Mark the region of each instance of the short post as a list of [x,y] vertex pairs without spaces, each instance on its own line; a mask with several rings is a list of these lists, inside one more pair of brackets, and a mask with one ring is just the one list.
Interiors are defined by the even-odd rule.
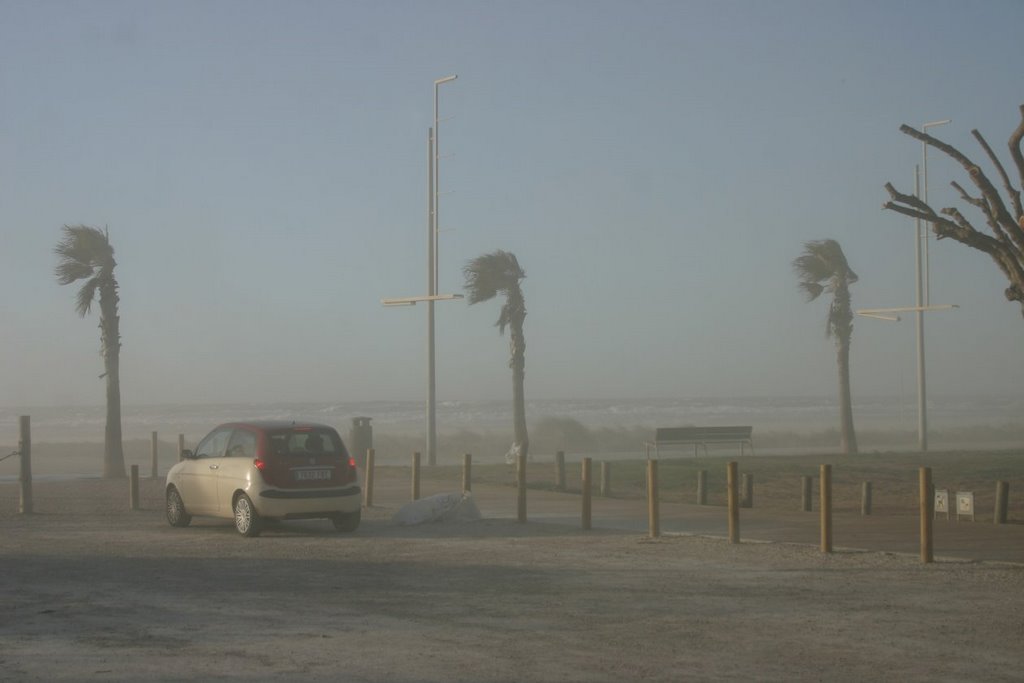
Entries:
[[660,536],[660,522],[658,482],[658,461],[655,459],[648,459],[647,464],[647,490],[648,502],[649,538],[655,538]]
[[465,453],[463,460],[462,480],[463,492],[471,492],[471,480],[472,458],[471,453]]
[[130,510],[139,510],[139,466],[136,464],[132,464],[130,470]]
[[832,520],[832,498],[831,465],[824,464],[820,466],[820,532],[821,538],[820,548],[822,553],[831,553],[833,549]]
[[805,512],[812,512],[812,481],[810,476],[803,475],[805,476],[801,476],[801,510]]
[[699,505],[707,505],[707,470],[699,470],[697,478],[697,497]]
[[151,457],[152,461],[151,474],[151,478],[157,478],[158,474],[158,432],[154,431],[151,434]]
[[365,485],[364,506],[368,508],[373,506],[374,475],[375,457],[375,450],[368,447],[366,457]]
[[582,530],[591,530],[591,487],[592,483],[591,476],[591,468],[592,460],[589,456],[582,459],[581,473],[582,513]]
[[741,477],[742,494],[741,499],[741,507],[746,508],[753,508],[753,475],[744,473]]
[[557,451],[555,457],[555,491],[565,491],[566,487],[565,459],[565,455],[563,451]]
[[600,483],[600,495],[603,497],[609,497],[612,495],[611,488],[611,484],[610,463],[606,461],[601,462],[600,474],[601,478]]
[[1007,524],[1008,518],[1009,481],[997,481],[996,488],[994,515],[994,524]]
[[526,494],[526,470],[527,462],[525,454],[520,453],[517,457],[517,487],[518,491],[517,500],[517,519],[519,523],[526,523],[527,519]]
[[185,449],[185,439],[184,434],[178,433],[178,452],[179,462],[184,460],[183,453]]
[[862,483],[862,489],[861,512],[862,516],[870,516],[872,513],[872,484],[869,480]]
[[738,466],[737,462],[732,461],[727,464],[727,486],[728,520],[729,538],[731,543],[740,543],[740,538],[739,515]]
[[933,563],[933,531],[932,518],[933,500],[931,468],[922,466],[919,471],[920,526],[920,555],[922,563]]
[[413,453],[412,460],[412,472],[411,495],[411,499],[415,501],[420,498],[420,469],[421,453],[417,451]]
[[20,472],[19,476],[20,494],[19,513],[24,514],[33,514],[33,506],[31,460],[31,439],[30,416],[19,416],[19,444],[18,449],[20,460]]

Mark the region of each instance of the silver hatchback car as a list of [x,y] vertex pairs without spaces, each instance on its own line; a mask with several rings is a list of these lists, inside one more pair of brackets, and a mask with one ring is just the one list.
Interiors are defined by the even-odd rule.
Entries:
[[201,441],[195,451],[184,450],[181,461],[168,471],[165,490],[167,520],[173,526],[186,527],[194,515],[233,519],[237,531],[247,537],[258,536],[266,520],[330,518],[339,531],[352,532],[358,527],[361,519],[361,496],[355,460],[351,457],[336,430],[327,425],[278,421],[223,423]]

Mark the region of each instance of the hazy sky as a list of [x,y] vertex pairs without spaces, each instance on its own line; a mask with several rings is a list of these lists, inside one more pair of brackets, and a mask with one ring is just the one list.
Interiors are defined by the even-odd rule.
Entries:
[[[1024,2],[899,2],[29,2],[0,0],[0,406],[103,402],[97,313],[83,321],[73,312],[75,288],[55,284],[53,248],[65,223],[110,227],[122,297],[122,390],[125,403],[417,399],[425,397],[425,308],[382,308],[380,298],[426,293],[426,162],[434,79],[455,73],[459,79],[442,87],[442,180],[441,292],[461,292],[461,265],[497,247],[515,252],[526,272],[527,396],[533,398],[833,395],[836,387],[835,351],[824,335],[827,302],[804,303],[789,265],[807,239],[837,238],[861,279],[851,290],[855,307],[911,305],[914,297],[913,223],[881,208],[886,180],[909,192],[922,146],[897,131],[900,124],[953,118],[935,134],[982,160],[969,131],[976,126],[1002,155],[1024,99],[1021,38]],[[927,316],[928,392],[1024,394],[1024,324],[1018,307],[1003,300],[1004,279],[987,257],[953,242],[932,243],[932,303],[959,303],[961,309]],[[438,396],[442,400],[509,397],[508,345],[494,326],[500,304],[438,303]],[[853,397],[915,392],[915,328],[911,317],[896,323],[857,318],[852,349]],[[947,181],[965,178],[959,168],[933,151],[929,156],[930,193],[936,205],[956,204]]]

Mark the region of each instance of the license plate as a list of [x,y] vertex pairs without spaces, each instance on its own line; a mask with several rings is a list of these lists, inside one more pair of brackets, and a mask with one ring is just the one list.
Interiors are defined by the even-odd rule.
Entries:
[[317,469],[313,470],[293,470],[294,479],[298,481],[307,481],[330,480],[332,475],[332,470],[328,469]]

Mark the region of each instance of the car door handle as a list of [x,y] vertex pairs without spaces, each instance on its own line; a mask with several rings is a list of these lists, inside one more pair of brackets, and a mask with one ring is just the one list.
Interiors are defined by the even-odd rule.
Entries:
[[211,464],[210,466],[209,464],[209,469],[214,470],[215,470],[219,469],[219,465],[215,464]]

